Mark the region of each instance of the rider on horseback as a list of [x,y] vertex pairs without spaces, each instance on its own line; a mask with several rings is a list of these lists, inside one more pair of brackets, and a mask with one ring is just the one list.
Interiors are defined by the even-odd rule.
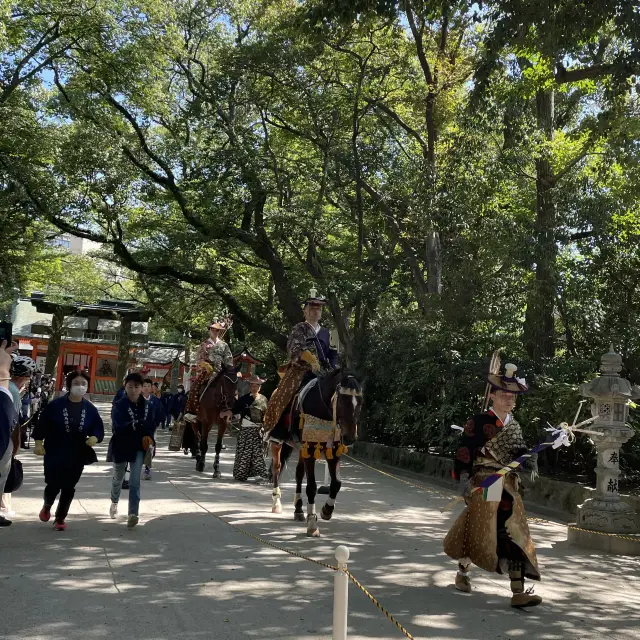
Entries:
[[291,437],[291,407],[293,399],[300,389],[315,377],[323,375],[337,366],[338,352],[331,347],[329,331],[319,325],[323,308],[327,303],[326,299],[319,296],[313,288],[304,304],[305,321],[297,324],[291,332],[287,346],[289,362],[280,373],[282,377],[280,383],[270,398],[264,420],[265,432],[269,434],[272,450],[272,468],[274,485],[273,494],[273,513],[281,513],[279,478],[281,467],[280,452],[284,443]]
[[192,386],[185,411],[184,420],[192,422],[197,420],[199,411],[200,398],[209,380],[215,377],[224,368],[233,367],[233,357],[228,344],[222,338],[227,330],[232,326],[231,316],[213,321],[209,327],[209,339],[202,343],[198,350],[196,358],[199,370],[198,376]]
[[288,339],[287,348],[290,362],[279,371],[282,378],[268,405],[264,420],[265,430],[270,433],[270,441],[281,444],[286,440],[289,434],[290,426],[280,419],[283,413],[301,387],[305,385],[315,377],[320,376],[337,367],[338,354],[336,349],[331,347],[329,330],[319,325],[323,308],[327,303],[326,299],[319,296],[313,288],[304,304],[305,321],[295,325]]

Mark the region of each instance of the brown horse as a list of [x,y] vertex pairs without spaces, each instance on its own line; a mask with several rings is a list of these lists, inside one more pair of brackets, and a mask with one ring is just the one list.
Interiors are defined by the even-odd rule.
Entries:
[[220,454],[222,447],[222,441],[232,415],[232,410],[235,399],[237,380],[237,373],[232,366],[221,371],[207,386],[200,399],[200,408],[198,416],[198,423],[193,423],[194,431],[201,429],[199,444],[199,454],[197,455],[196,470],[200,472],[204,472],[206,454],[208,450],[208,436],[214,425],[218,425],[218,431],[215,449],[214,470],[213,477],[217,478],[221,476],[219,468]]
[[[340,429],[341,441],[330,446],[331,453],[327,462],[331,480],[329,490],[329,497],[321,512],[321,517],[325,520],[330,520],[333,514],[336,499],[341,487],[341,481],[339,475],[340,459],[339,454],[342,445],[351,445],[357,438],[357,425],[363,401],[361,388],[356,378],[348,372],[338,369],[319,379],[314,388],[307,393],[299,408],[294,410],[290,421],[295,426],[294,431],[299,439],[298,428],[300,412],[327,421],[334,420],[334,406],[336,424]],[[308,501],[307,526],[307,535],[315,537],[319,536],[319,532],[315,510],[315,498],[317,494],[317,484],[315,476],[315,452],[312,448],[310,457],[305,458],[299,455],[296,470],[296,487],[294,520],[305,520],[302,508],[302,484],[305,474],[307,478],[306,492]],[[291,446],[272,443],[272,473],[274,485],[274,502],[273,511],[277,513],[281,512],[279,489],[279,478],[284,464],[293,451]],[[326,455],[327,447],[324,443],[319,450]]]

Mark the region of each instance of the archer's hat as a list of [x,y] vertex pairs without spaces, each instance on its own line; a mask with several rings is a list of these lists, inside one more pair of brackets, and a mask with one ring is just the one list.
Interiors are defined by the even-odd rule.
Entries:
[[504,375],[499,374],[489,374],[488,378],[488,382],[491,386],[493,391],[499,390],[515,394],[522,394],[528,392],[529,389],[524,378],[516,378],[515,373],[517,370],[517,366],[513,364],[505,364],[505,371]]
[[254,374],[246,381],[250,384],[256,384],[261,385],[266,381]]
[[233,323],[231,316],[227,316],[213,320],[209,326],[209,329],[216,329],[225,332],[230,329]]
[[304,301],[304,306],[311,305],[323,306],[327,305],[327,300],[322,296],[317,294],[316,288],[312,288],[309,293],[309,297]]

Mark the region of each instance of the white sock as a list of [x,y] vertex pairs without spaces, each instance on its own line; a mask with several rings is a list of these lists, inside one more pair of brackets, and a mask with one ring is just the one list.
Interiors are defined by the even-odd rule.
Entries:
[[307,507],[307,511],[308,515],[315,515],[315,504],[308,504]]
[[335,505],[336,499],[334,498],[328,498],[326,504],[331,507],[334,507]]

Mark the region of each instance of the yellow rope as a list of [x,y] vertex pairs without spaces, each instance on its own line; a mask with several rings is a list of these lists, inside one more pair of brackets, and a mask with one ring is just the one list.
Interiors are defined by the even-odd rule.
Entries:
[[577,531],[582,531],[598,535],[616,538],[635,542],[640,544],[640,536],[624,536],[619,534],[603,532],[585,529],[574,525],[568,525],[569,529]]
[[348,577],[399,630],[410,640],[414,640],[414,637],[393,616],[355,577],[352,573],[337,566],[328,564],[287,548],[278,545],[253,534],[238,526],[233,524],[217,514],[211,511],[190,496],[169,478],[168,479],[169,483],[186,498],[205,511],[236,531],[243,534],[260,543],[290,555],[303,559],[312,563],[334,571],[343,570]]
[[414,640],[414,636],[398,621],[393,616],[355,577],[349,570],[345,570],[345,573],[349,578],[371,601],[405,636],[411,640]]

